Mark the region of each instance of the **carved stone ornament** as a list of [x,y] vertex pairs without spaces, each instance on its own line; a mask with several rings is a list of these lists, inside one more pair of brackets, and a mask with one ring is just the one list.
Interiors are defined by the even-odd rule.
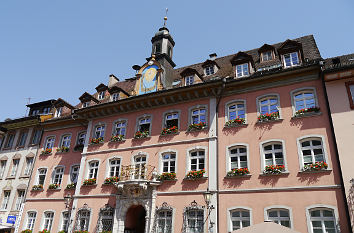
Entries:
[[134,198],[143,197],[147,196],[148,192],[147,192],[148,187],[147,187],[146,183],[142,183],[138,184],[131,185],[125,184],[120,184],[116,187],[118,187],[118,195],[121,195],[122,197],[129,198]]

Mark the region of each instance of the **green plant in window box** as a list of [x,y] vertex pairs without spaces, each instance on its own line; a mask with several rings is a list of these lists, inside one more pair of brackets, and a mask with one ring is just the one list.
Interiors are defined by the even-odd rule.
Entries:
[[111,141],[112,142],[116,142],[123,141],[125,137],[126,136],[122,135],[118,134],[119,135],[112,135],[110,142]]
[[187,179],[191,179],[193,180],[198,179],[203,177],[205,173],[205,172],[204,168],[203,170],[195,171],[191,171],[187,173],[186,178]]
[[244,118],[240,118],[238,117],[232,120],[230,120],[225,123],[225,127],[231,127],[240,125],[245,124],[245,120]]
[[67,231],[63,230],[62,230],[57,233],[67,233]]
[[227,177],[240,176],[242,176],[250,173],[248,169],[249,168],[235,168],[233,169],[227,173]]
[[285,169],[285,166],[283,165],[267,165],[269,166],[265,166],[265,168],[263,172],[265,174],[278,174],[282,173]]
[[88,231],[84,231],[83,229],[82,231],[80,230],[78,231],[74,231],[74,233],[90,233]]
[[141,132],[142,131],[137,131],[134,136],[135,139],[145,138],[149,136],[149,131],[145,131]]
[[84,186],[89,185],[95,185],[97,180],[95,179],[97,178],[91,178],[89,179],[85,179],[83,183],[83,185],[86,185]]
[[206,123],[205,122],[201,122],[199,123],[194,123],[188,126],[188,131],[202,130],[203,129],[206,127]]
[[72,184],[67,184],[66,189],[75,189],[76,185],[76,183],[70,183]]
[[178,131],[178,127],[174,126],[173,126],[169,128],[163,128],[162,132],[161,130],[161,135],[176,134]]
[[96,144],[103,143],[103,139],[104,141],[103,137],[98,137],[100,138],[91,138],[90,143],[91,144]]
[[43,191],[43,185],[39,184],[37,185],[33,185],[32,187],[32,191]]
[[313,112],[317,113],[321,110],[320,109],[319,107],[310,107],[312,108],[307,108],[301,109],[295,112],[295,117],[298,117],[306,115],[307,113],[311,113]]
[[104,183],[105,184],[113,184],[119,181],[119,177],[115,176],[111,177],[109,177],[105,178]]
[[279,118],[279,111],[276,112],[263,114],[262,113],[259,117],[258,115],[258,120],[259,122],[263,122],[275,120]]
[[319,162],[316,162],[312,164],[306,164],[303,169],[305,171],[315,171],[326,170],[328,168],[328,164],[323,161]]
[[50,233],[50,231],[46,229],[41,230],[43,231],[39,231],[39,233]]
[[52,149],[50,148],[46,148],[45,150],[41,151],[41,155],[47,155],[52,153]]
[[59,184],[52,183],[54,184],[50,184],[48,188],[53,190],[54,189],[58,189],[59,188]]
[[32,233],[32,230],[28,229],[24,229],[26,230],[21,231],[21,233]]
[[176,173],[174,172],[165,172],[161,174],[159,174],[157,179],[162,181],[165,180],[176,180]]
[[112,231],[106,230],[102,231],[99,233],[112,233]]
[[69,147],[62,146],[62,147],[57,148],[56,151],[59,152],[69,152]]

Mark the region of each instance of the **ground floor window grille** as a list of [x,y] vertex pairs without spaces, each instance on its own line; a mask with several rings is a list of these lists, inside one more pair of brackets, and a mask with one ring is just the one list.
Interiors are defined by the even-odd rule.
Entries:
[[113,220],[114,212],[114,208],[106,204],[105,207],[104,207],[100,209],[98,221],[97,226],[97,232],[101,232],[112,231],[113,227]]

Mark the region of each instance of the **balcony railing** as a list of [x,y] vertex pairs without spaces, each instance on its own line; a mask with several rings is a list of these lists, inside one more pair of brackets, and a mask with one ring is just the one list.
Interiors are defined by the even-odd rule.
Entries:
[[122,166],[121,169],[120,181],[126,181],[145,180],[154,180],[155,176],[156,170],[154,166],[142,164],[137,164],[139,165],[134,165]]

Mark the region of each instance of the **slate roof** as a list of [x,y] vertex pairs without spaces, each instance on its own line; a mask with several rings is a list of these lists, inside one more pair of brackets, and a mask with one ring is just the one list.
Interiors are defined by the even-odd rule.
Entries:
[[326,71],[330,71],[339,69],[346,68],[354,67],[354,53],[351,54],[350,54],[334,57],[325,59],[325,63],[324,66]]

